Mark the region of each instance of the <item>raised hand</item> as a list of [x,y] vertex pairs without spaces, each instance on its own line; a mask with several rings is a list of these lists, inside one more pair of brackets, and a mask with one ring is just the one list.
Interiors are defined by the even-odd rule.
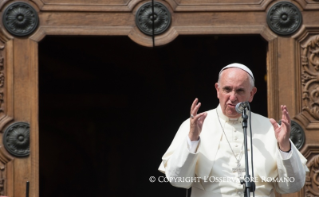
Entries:
[[201,132],[204,121],[207,116],[207,113],[204,112],[204,113],[197,114],[198,111],[201,105],[201,104],[196,97],[191,106],[190,113],[190,126],[189,137],[191,141],[197,141]]
[[275,134],[275,136],[279,145],[280,150],[284,151],[286,152],[290,150],[290,140],[289,142],[291,127],[291,120],[289,116],[287,108],[285,105],[281,105],[282,117],[281,121],[281,125],[278,125],[276,121],[274,119],[270,119],[270,121],[272,124],[274,128]]

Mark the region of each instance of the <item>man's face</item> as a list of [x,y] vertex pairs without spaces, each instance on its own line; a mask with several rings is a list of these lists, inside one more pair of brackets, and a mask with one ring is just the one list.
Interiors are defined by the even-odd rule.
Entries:
[[237,68],[229,68],[224,70],[221,76],[220,80],[220,84],[216,83],[215,86],[221,107],[223,114],[230,118],[237,118],[242,115],[236,112],[235,107],[237,103],[247,101],[251,102],[253,99],[253,97],[257,90],[254,86],[252,89],[249,80],[250,75],[241,69]]

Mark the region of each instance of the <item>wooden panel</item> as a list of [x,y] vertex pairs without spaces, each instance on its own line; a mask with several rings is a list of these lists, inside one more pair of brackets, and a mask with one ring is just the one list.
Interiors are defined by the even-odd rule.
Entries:
[[279,104],[279,93],[278,72],[278,39],[274,39],[274,40],[269,41],[269,49],[267,55],[267,82],[268,102],[268,116],[273,118],[277,121],[279,119],[279,115],[280,113],[278,108]]
[[293,117],[300,111],[296,110],[295,103],[295,99],[290,99],[296,97],[297,93],[295,88],[295,84],[294,53],[294,44],[293,39],[289,38],[279,37],[278,40],[278,70],[279,76],[278,80],[279,84],[279,93],[278,97],[279,99],[279,105],[283,105],[284,104],[288,106],[290,116]]
[[[29,83],[30,73],[29,75],[30,58],[29,54],[26,52],[30,50],[28,40],[16,39],[15,38],[13,51],[14,57],[13,71],[14,81],[13,91],[14,97],[14,120],[19,121],[30,122],[30,113],[31,107],[29,104],[31,98],[29,93],[32,88],[28,88],[32,85]],[[14,196],[21,196],[25,194],[26,188],[26,182],[30,181],[31,175],[31,161],[29,157],[26,158],[16,159],[14,163]],[[32,132],[32,129],[29,130]]]
[[94,5],[124,5],[128,4],[131,0],[43,0],[41,1],[45,4],[56,4],[73,5],[89,5],[87,6]]
[[[295,72],[297,73],[296,78],[298,83],[296,87],[298,93],[296,99],[298,104],[297,107],[299,112],[294,119],[305,129],[306,139],[306,144],[301,151],[308,160],[307,165],[310,171],[307,175],[305,188],[298,194],[301,196],[316,196],[319,194],[318,189],[317,173],[316,172],[318,168],[318,157],[319,148],[318,144],[319,134],[318,135],[319,122],[318,109],[319,105],[317,96],[318,92],[317,88],[319,84],[318,77],[319,73],[318,64],[319,57],[318,53],[319,33],[319,27],[315,25],[310,25],[312,26],[305,25],[294,38],[295,38],[295,47],[296,61]],[[307,18],[311,17],[307,14]]]
[[[296,118],[305,125],[306,128],[310,130],[317,130],[319,125],[319,117],[318,112],[319,104],[317,100],[317,87],[319,83],[316,76],[318,75],[318,56],[317,52],[318,48],[317,44],[319,41],[319,28],[314,27],[304,28],[302,33],[298,36],[296,36],[296,45],[298,48],[297,52],[298,52],[297,56],[299,60],[297,64],[296,70],[301,74],[298,76],[300,85],[298,86],[300,94],[298,100],[301,105],[299,107],[300,114]],[[311,138],[308,140],[314,140],[318,138]]]
[[260,4],[264,1],[262,0],[253,0],[241,1],[241,2],[237,0],[175,0],[181,5],[198,5],[202,4],[215,5],[213,4],[220,5],[224,5],[231,4],[242,5],[249,4],[247,5],[256,4]]
[[194,0],[196,1],[190,0],[168,0],[168,1],[174,9],[174,10],[179,11],[195,11],[193,10],[200,11],[214,11],[235,10],[246,10],[244,11],[253,10],[264,10],[267,5],[270,1],[268,0],[249,0],[245,1],[231,0]]
[[[135,24],[135,19],[133,15],[132,14],[120,13],[85,13],[81,12],[77,13],[69,13],[65,12],[53,13],[47,12],[46,13],[42,13],[39,17],[41,22],[41,26],[58,26],[63,28],[65,26],[84,26],[88,27],[93,26],[91,27],[98,26],[131,26]],[[69,20],[64,20],[67,18]]]
[[99,0],[91,1],[85,0],[87,1],[81,0],[70,0],[66,1],[60,0],[32,0],[33,2],[37,4],[40,9],[40,10],[45,11],[131,11],[135,5],[139,2],[141,2],[141,0]]

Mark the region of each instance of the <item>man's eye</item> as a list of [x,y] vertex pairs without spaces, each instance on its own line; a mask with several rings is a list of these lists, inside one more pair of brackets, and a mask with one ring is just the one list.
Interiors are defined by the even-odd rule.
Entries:
[[231,88],[224,88],[224,91],[227,92],[231,92]]
[[242,89],[240,89],[236,91],[238,92],[236,93],[240,94],[244,93],[244,90]]

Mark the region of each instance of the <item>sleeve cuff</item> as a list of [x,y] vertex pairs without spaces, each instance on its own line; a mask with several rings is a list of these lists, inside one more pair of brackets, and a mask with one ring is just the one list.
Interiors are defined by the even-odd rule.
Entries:
[[283,160],[287,160],[291,158],[293,152],[292,148],[289,152],[284,152],[278,148],[281,156]]
[[187,137],[188,149],[190,153],[196,153],[197,148],[200,140],[200,138],[199,136],[199,140],[195,141],[191,141],[187,135]]

